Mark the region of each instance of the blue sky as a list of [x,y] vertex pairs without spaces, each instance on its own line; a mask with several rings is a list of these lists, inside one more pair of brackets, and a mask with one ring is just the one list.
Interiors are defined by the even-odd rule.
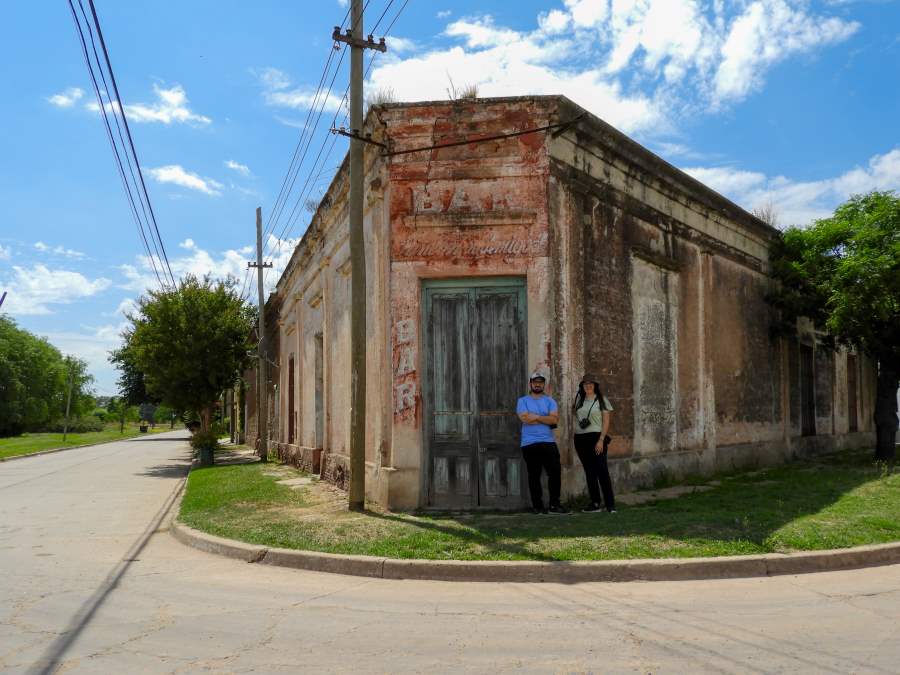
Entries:
[[[850,194],[875,188],[900,190],[900,3],[875,1],[723,0],[574,0],[451,2],[410,0],[388,36],[389,53],[375,59],[367,90],[391,89],[398,100],[445,98],[449,82],[478,85],[480,96],[562,93],[749,209],[771,203],[781,224],[803,224],[825,215]],[[347,5],[337,0],[293,2],[198,0],[180,2],[95,0],[163,239],[175,273],[238,274],[242,282],[254,239],[254,210],[259,204],[268,220],[331,46],[331,29],[343,19]],[[24,327],[47,337],[63,351],[88,358],[98,393],[114,394],[116,374],[106,362],[106,352],[116,345],[129,305],[153,280],[121,187],[66,1],[7,6],[8,26],[0,51],[5,68],[0,169],[0,290],[10,293],[2,309]],[[344,60],[287,208],[268,242],[271,257],[282,265],[309,218],[302,206],[288,219],[303,183],[313,199],[324,189],[347,147],[343,138],[332,145],[325,128],[338,109],[346,85],[349,59]],[[366,22],[370,28],[390,0],[370,0]],[[377,34],[393,20],[403,1],[394,0]],[[317,167],[311,161],[322,146],[326,151]]]

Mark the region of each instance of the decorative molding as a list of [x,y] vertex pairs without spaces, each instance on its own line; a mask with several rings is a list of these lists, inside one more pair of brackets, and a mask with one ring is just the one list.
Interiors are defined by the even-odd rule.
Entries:
[[525,210],[517,211],[508,210],[504,211],[472,212],[461,212],[457,211],[447,212],[419,211],[403,217],[404,225],[408,227],[421,228],[466,228],[516,226],[531,225],[536,220],[536,212],[532,210]]
[[317,294],[311,297],[308,301],[309,307],[315,308],[319,306],[322,302],[323,298],[323,292],[320,290]]
[[655,265],[664,269],[676,272],[680,271],[682,266],[678,261],[663,254],[658,253],[648,248],[638,245],[634,245],[631,250],[633,255],[647,262]]

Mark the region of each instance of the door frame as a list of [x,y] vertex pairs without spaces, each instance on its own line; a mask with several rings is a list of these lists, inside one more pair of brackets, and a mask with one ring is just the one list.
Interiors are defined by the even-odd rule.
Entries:
[[[422,279],[420,293],[420,362],[422,366],[420,382],[422,389],[423,423],[422,428],[422,457],[424,461],[424,470],[420,471],[423,508],[434,509],[431,492],[432,486],[433,461],[430,442],[432,428],[431,385],[428,374],[430,369],[428,363],[430,345],[428,321],[430,313],[430,305],[428,291],[438,289],[518,288],[523,296],[522,316],[525,335],[525,369],[522,376],[527,378],[528,370],[528,293],[527,275],[515,276],[499,276],[439,278]],[[480,509],[481,472],[478,467],[478,424],[473,424],[475,437],[474,473],[476,477],[473,508]],[[477,394],[473,399],[473,417],[477,420],[478,405]]]

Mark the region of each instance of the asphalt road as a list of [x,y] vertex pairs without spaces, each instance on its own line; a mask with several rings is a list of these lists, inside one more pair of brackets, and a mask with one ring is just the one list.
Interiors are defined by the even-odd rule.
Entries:
[[790,577],[739,580],[576,585],[456,583],[365,579],[269,567],[224,559],[182,546],[169,534],[166,513],[187,470],[188,446],[178,432],[0,464],[0,672],[133,673],[253,672],[258,673],[331,672],[371,673],[425,672],[652,673],[721,672],[900,673],[900,566]]

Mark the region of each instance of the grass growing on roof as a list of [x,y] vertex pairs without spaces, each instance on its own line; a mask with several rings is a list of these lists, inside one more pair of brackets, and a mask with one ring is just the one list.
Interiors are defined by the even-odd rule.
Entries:
[[189,526],[220,536],[275,547],[402,558],[489,560],[597,560],[634,558],[715,556],[837,548],[900,540],[900,471],[872,463],[870,450],[837,453],[776,468],[720,477],[721,483],[708,490],[648,504],[621,507],[617,514],[534,515],[525,513],[403,514],[373,510],[358,514],[346,511],[346,494],[326,484],[314,482],[295,490],[277,481],[303,475],[290,467],[256,463],[198,469],[191,473],[180,517]]

